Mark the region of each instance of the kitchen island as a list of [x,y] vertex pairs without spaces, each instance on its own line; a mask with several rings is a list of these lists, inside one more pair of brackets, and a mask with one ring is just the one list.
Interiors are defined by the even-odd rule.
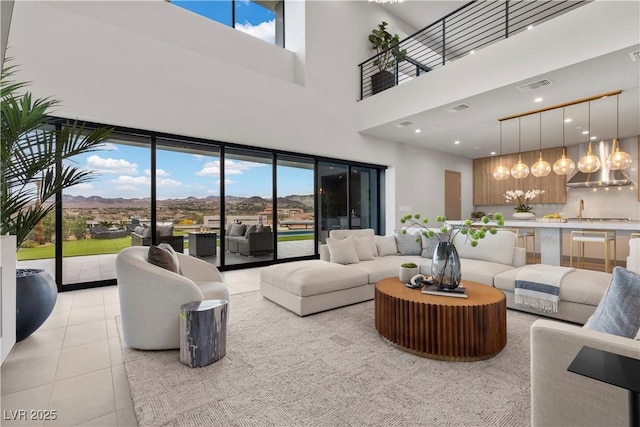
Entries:
[[[569,220],[566,222],[539,222],[535,219],[527,220],[515,220],[505,219],[504,224],[504,228],[532,228],[539,229],[541,260],[541,264],[554,265],[561,265],[563,252],[562,245],[562,236],[563,230],[595,230],[623,232],[640,232],[640,220],[600,220],[596,219],[584,220]],[[453,225],[459,225],[463,221],[446,221]]]

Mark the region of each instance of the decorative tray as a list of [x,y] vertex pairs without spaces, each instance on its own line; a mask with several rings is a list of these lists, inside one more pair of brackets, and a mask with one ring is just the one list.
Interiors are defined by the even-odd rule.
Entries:
[[563,223],[567,222],[567,219],[563,218],[537,218],[536,220],[537,222],[556,223]]

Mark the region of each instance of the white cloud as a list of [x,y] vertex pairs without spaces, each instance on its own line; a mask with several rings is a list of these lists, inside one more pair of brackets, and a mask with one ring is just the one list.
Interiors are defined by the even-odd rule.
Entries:
[[131,176],[122,175],[115,179],[110,182],[118,184],[135,185],[150,185],[150,180],[148,177],[142,176],[135,177]]
[[273,20],[263,22],[255,26],[248,22],[243,23],[245,24],[236,23],[235,27],[236,29],[268,42],[275,45],[275,19],[271,19]]
[[[225,179],[225,185],[236,184],[234,183],[238,182],[230,179]],[[214,183],[218,186],[221,184],[221,181],[219,180]]]
[[[252,168],[268,166],[267,164],[245,161],[225,160],[225,175],[241,175],[243,172]],[[196,172],[196,175],[201,176],[220,176],[220,161],[218,160],[205,163],[200,171]]]
[[136,191],[137,189],[136,187],[129,185],[123,185],[116,187],[118,190],[127,192]]
[[[156,176],[159,177],[165,176],[169,176],[169,173],[162,169],[156,169]],[[151,170],[149,169],[145,169],[143,173],[147,176],[151,176]]]
[[90,183],[80,183],[68,188],[70,189],[68,190],[78,190],[82,191],[93,190],[95,187]]
[[116,144],[108,142],[106,142],[99,145],[100,150],[109,151],[120,151],[119,147]]
[[136,164],[123,159],[103,158],[95,154],[88,157],[86,162],[87,168],[99,172],[109,174],[117,174],[134,175],[138,173]]
[[195,160],[202,161],[202,160],[206,158],[205,157],[204,155],[197,154],[193,154],[192,156]]
[[161,179],[157,180],[157,185],[161,186],[170,187],[175,187],[180,186],[183,184],[181,182],[173,179],[167,178],[165,179]]

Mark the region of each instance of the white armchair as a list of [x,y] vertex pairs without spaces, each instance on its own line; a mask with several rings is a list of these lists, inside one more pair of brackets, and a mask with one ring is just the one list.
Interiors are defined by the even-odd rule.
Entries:
[[125,341],[130,347],[143,350],[179,349],[179,314],[181,305],[193,301],[217,299],[229,299],[228,289],[223,283],[218,269],[213,265],[193,257],[177,253],[180,265],[181,274],[177,274],[147,262],[148,247],[134,246],[123,249],[116,257],[116,272],[121,311],[122,328]]

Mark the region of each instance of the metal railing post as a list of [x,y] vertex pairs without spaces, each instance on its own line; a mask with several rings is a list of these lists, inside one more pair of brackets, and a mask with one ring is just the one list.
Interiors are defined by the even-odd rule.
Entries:
[[506,0],[505,3],[505,38],[508,38],[509,36],[509,0]]
[[446,46],[445,42],[446,32],[446,23],[444,18],[442,21],[442,65],[445,65],[446,55],[446,49],[445,51]]

